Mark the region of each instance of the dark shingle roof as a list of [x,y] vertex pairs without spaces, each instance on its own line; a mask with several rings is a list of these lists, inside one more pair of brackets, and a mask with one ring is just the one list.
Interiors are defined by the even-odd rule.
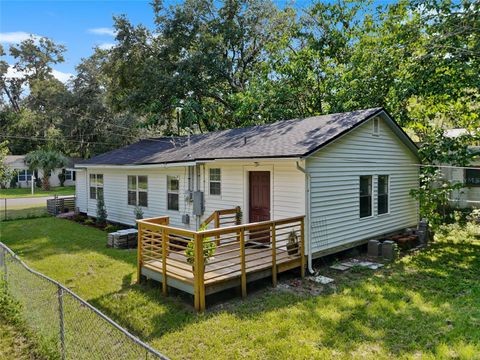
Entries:
[[383,108],[373,108],[364,110],[298,119],[279,121],[271,124],[240,128],[195,135],[190,136],[190,140],[186,137],[146,139],[125,147],[102,154],[80,163],[77,165],[134,165],[209,160],[213,159],[256,158],[298,157],[307,155],[377,114],[381,112]]

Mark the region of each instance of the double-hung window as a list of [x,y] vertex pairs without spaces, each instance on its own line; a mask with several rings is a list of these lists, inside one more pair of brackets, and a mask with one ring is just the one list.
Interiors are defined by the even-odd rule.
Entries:
[[360,218],[372,216],[372,175],[366,175],[364,176],[360,176],[360,187],[359,196]]
[[389,212],[389,176],[387,175],[379,175],[378,177],[377,192],[377,210],[378,214],[384,214]]
[[130,205],[137,206],[148,207],[148,177],[146,176],[128,175],[128,204]]
[[170,210],[179,210],[179,180],[178,176],[167,176],[167,209]]
[[31,170],[25,169],[18,169],[20,170],[16,170],[18,175],[18,182],[20,182],[31,181],[33,173]]
[[89,185],[90,191],[90,199],[96,199],[103,198],[103,188],[104,184],[103,179],[103,174],[90,174],[90,187]]
[[212,168],[210,169],[209,170],[209,191],[210,195],[221,195],[221,169],[219,168]]
[[75,171],[69,170],[64,170],[65,180],[68,181],[75,181]]

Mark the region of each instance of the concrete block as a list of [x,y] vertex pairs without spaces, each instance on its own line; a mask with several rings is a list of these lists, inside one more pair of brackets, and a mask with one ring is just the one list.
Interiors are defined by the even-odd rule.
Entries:
[[392,261],[396,259],[397,253],[397,244],[393,241],[388,240],[383,242],[382,247],[382,258],[388,261]]
[[369,240],[368,245],[368,256],[378,257],[381,256],[382,243],[380,241],[376,240]]

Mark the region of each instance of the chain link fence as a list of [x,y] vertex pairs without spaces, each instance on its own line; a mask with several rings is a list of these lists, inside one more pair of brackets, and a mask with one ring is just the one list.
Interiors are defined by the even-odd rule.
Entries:
[[105,315],[82,299],[77,295],[57,282],[42,274],[31,269],[16,256],[7,246],[0,242],[0,276],[3,276],[4,291],[15,301],[19,304],[20,314],[26,325],[35,335],[43,351],[53,358],[64,359],[167,359],[167,358],[131,334]]
[[0,198],[0,221],[12,220],[21,219],[42,217],[48,215],[47,208],[47,201],[43,198],[26,197],[22,198]]

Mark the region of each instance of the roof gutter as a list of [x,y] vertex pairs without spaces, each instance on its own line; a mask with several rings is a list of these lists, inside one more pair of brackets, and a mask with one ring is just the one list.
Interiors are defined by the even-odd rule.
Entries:
[[215,162],[251,162],[253,163],[263,161],[289,161],[302,159],[296,155],[295,157],[282,157],[274,158],[276,157],[264,158],[223,158],[185,162],[158,163],[152,164],[137,164],[139,165],[131,164],[122,165],[102,164],[75,164],[76,169],[88,168],[115,169],[123,169],[127,170],[132,169],[132,170],[139,169],[147,169],[179,167],[200,165],[201,164]]
[[74,169],[84,169],[88,168],[99,169],[115,169],[126,170],[145,169],[168,168],[175,167],[194,166],[198,164],[204,163],[209,161],[194,161],[190,162],[165,163],[147,164],[140,164],[136,165],[134,164],[122,165],[100,164],[76,164]]

